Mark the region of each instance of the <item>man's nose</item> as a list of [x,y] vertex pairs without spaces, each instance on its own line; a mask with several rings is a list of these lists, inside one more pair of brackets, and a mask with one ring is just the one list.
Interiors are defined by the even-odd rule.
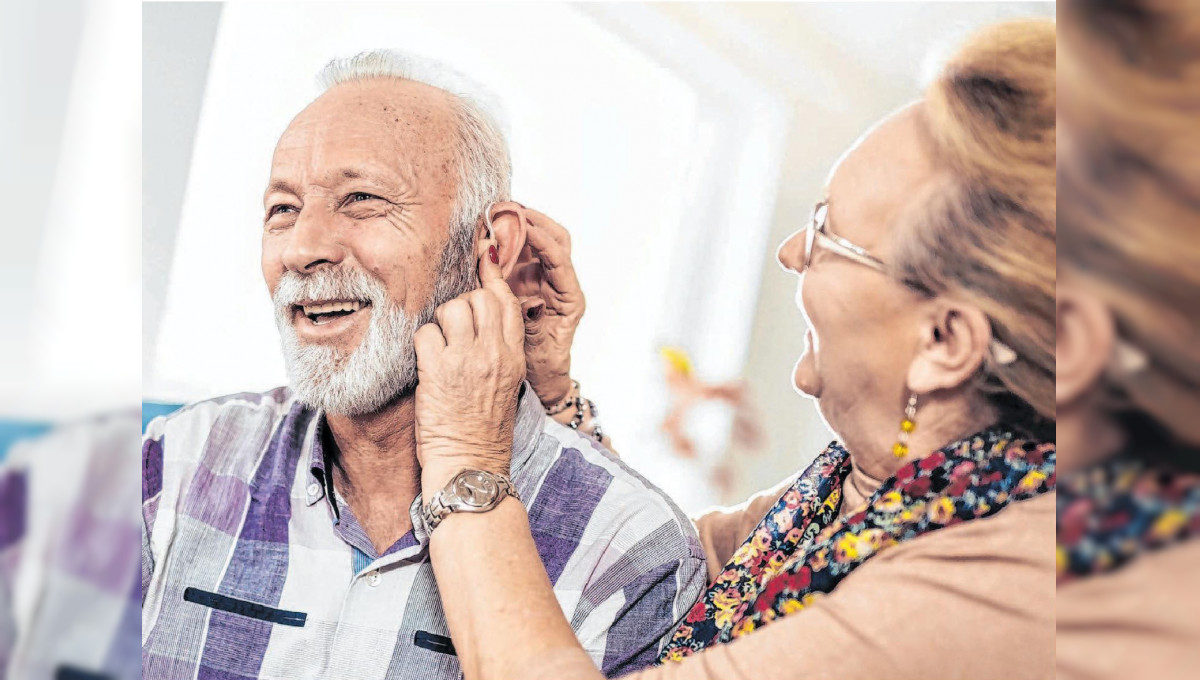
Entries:
[[804,263],[805,235],[805,229],[800,229],[784,240],[777,249],[776,258],[780,266],[789,271],[799,273]]
[[302,211],[290,232],[291,237],[283,254],[283,263],[287,269],[303,273],[310,273],[323,266],[339,264],[344,258],[345,253],[344,248],[338,239],[336,229],[331,217],[324,217],[311,208]]

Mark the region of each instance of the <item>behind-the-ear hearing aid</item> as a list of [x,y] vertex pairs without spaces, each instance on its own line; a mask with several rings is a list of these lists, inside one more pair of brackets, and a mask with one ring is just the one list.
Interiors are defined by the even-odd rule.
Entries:
[[494,238],[494,232],[492,222],[492,211],[495,206],[489,206],[485,213],[485,224],[486,228],[485,239],[489,240]]

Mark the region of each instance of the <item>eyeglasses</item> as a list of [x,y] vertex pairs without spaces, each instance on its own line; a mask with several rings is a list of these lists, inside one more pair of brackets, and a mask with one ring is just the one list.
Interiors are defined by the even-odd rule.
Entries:
[[814,251],[814,244],[819,243],[823,247],[837,254],[884,273],[889,273],[889,268],[883,261],[872,255],[863,248],[837,235],[829,233],[827,223],[829,205],[827,201],[822,201],[815,206],[805,234],[805,246],[803,264],[798,273],[804,272],[810,265]]
[[[817,243],[830,251],[885,274],[891,274],[891,268],[884,262],[861,247],[835,234],[829,233],[827,223],[829,206],[827,201],[821,201],[815,206],[805,234],[805,247],[802,267],[796,273],[802,273],[807,270],[813,257],[814,247]],[[1012,364],[1018,357],[1014,350],[1004,343],[993,337],[989,347],[992,360],[1001,365]]]

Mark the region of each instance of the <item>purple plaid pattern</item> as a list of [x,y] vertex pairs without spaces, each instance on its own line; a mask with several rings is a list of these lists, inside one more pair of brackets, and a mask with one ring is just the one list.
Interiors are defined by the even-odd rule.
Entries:
[[138,539],[136,456],[131,455],[140,437],[140,416],[134,412],[107,416],[57,428],[40,437],[16,444],[0,469],[0,678],[50,678],[75,674],[111,678],[140,678],[138,659],[139,558]]
[[[420,497],[408,509],[415,528],[382,554],[377,554],[353,514],[332,486],[322,445],[323,416],[297,403],[285,387],[263,394],[244,394],[195,404],[151,423],[143,442],[142,672],[145,678],[266,679],[460,678],[458,659],[439,641],[449,636],[427,555],[427,533],[419,514]],[[608,675],[646,666],[702,591],[706,573],[702,551],[691,524],[669,499],[607,451],[585,437],[546,418],[531,391],[521,399],[514,442],[513,479],[529,510],[532,532],[563,610],[596,664]]]

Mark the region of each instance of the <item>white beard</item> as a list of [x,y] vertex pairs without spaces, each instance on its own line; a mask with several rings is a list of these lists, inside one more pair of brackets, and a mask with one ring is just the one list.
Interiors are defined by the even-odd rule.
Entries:
[[[375,413],[397,398],[413,391],[417,383],[417,367],[413,336],[419,327],[431,321],[438,306],[476,287],[470,241],[454,243],[453,238],[443,255],[441,269],[431,301],[416,317],[407,314],[390,299],[382,282],[359,270],[341,266],[323,269],[307,276],[288,270],[281,278],[273,298],[290,385],[300,402],[328,413],[351,416]],[[300,301],[316,299],[364,300],[369,302],[370,321],[365,337],[349,355],[335,347],[301,342],[293,325],[293,305]]]

